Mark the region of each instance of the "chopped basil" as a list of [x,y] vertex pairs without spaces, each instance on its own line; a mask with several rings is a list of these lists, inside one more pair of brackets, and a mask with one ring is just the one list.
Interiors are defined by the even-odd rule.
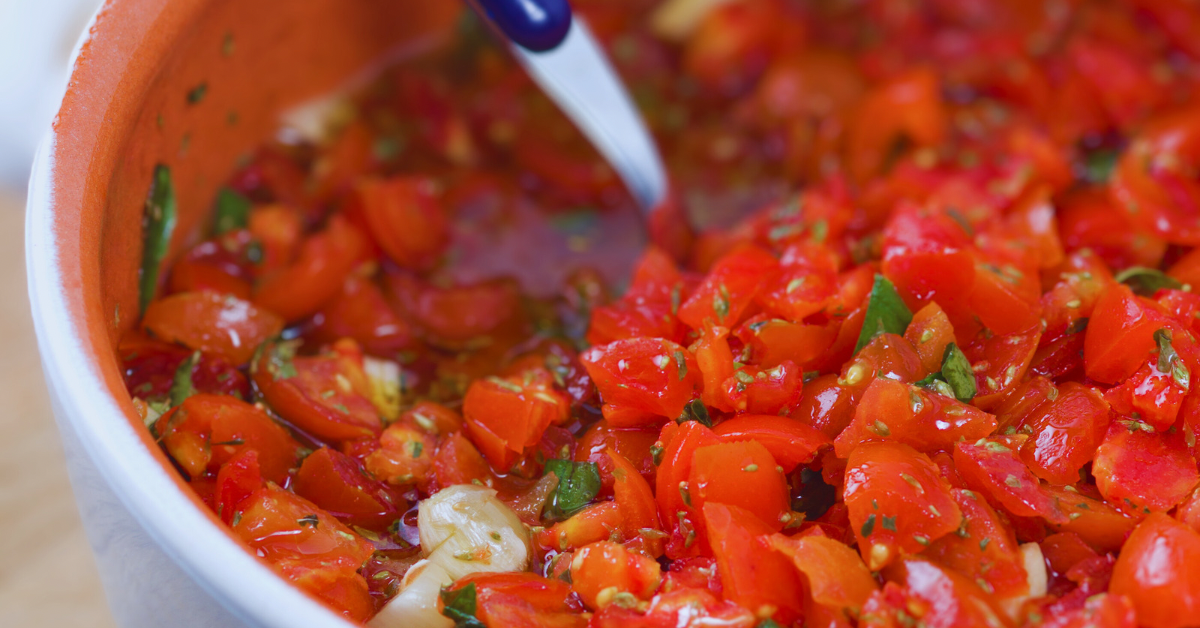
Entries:
[[976,394],[977,390],[974,372],[968,359],[959,347],[953,342],[948,344],[944,353],[941,372],[942,377],[949,385],[952,390],[955,398],[963,402],[970,402]]
[[251,371],[256,372],[261,361],[260,357],[265,352],[268,358],[265,368],[275,381],[296,377],[297,373],[293,360],[301,340],[283,341],[268,341],[264,343],[257,349],[254,357],[251,361]]
[[222,188],[218,192],[215,204],[216,215],[214,225],[214,234],[219,235],[229,231],[246,227],[252,205],[249,199],[237,192],[229,188]]
[[1087,182],[1100,184],[1107,183],[1120,155],[1120,151],[1116,149],[1100,149],[1091,151],[1084,155],[1082,166],[1082,176]]
[[1123,270],[1115,276],[1116,280],[1127,285],[1137,294],[1145,296],[1151,296],[1161,289],[1181,289],[1183,284],[1159,270],[1151,268],[1134,266]]
[[902,335],[912,320],[912,313],[901,299],[892,283],[881,274],[876,274],[869,298],[862,329],[855,350],[855,354],[869,343],[877,334],[888,333]]
[[713,423],[706,407],[700,399],[692,399],[685,407],[683,412],[676,423],[683,423],[689,421],[696,421],[707,427],[712,427]]
[[770,618],[766,618],[757,624],[755,628],[781,628],[780,624]]
[[196,351],[180,363],[175,372],[172,385],[169,392],[170,402],[172,407],[181,405],[185,400],[196,393],[192,377],[194,369],[200,358],[200,352]]
[[139,282],[139,310],[142,314],[155,297],[158,287],[162,264],[168,252],[171,239],[177,220],[177,207],[170,169],[166,165],[158,164],[155,168],[151,187],[145,204],[143,222],[143,256]]
[[876,521],[876,514],[870,514],[860,530],[862,537],[867,537],[872,535]]
[[187,92],[187,100],[189,104],[197,104],[203,100],[207,93],[208,86],[206,82],[202,82],[192,89]]
[[476,586],[473,582],[457,590],[451,590],[444,588],[439,592],[443,606],[440,613],[454,622],[456,628],[487,628],[476,616],[476,609],[477,601]]
[[554,473],[559,481],[551,502],[547,506],[544,516],[551,520],[565,519],[587,506],[598,493],[601,487],[597,464],[589,462],[575,462],[568,460],[553,459],[546,462],[544,469],[545,473]]
[[1156,365],[1159,372],[1171,375],[1172,379],[1185,391],[1190,388],[1190,372],[1172,345],[1172,332],[1166,328],[1161,328],[1154,332],[1153,336],[1159,348],[1159,354]]

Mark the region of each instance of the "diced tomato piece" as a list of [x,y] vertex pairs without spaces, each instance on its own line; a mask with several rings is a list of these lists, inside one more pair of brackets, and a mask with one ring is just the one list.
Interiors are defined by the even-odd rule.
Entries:
[[829,324],[810,324],[794,323],[779,319],[767,319],[761,315],[747,320],[734,334],[751,348],[753,362],[762,368],[771,368],[786,362],[791,362],[805,369],[821,358],[837,339],[839,326]]
[[204,291],[175,294],[155,301],[147,308],[142,323],[144,328],[158,338],[170,342],[178,342],[194,349],[217,354],[236,365],[244,364],[251,358],[259,344],[275,336],[282,330],[284,321],[274,313],[233,296]]
[[916,386],[881,377],[874,380],[863,394],[855,410],[853,421],[834,441],[835,451],[840,458],[848,457],[855,448],[865,442],[886,440],[904,443],[920,451],[929,452],[949,448],[962,439],[973,441],[992,433],[997,425],[995,417],[970,405]]
[[319,313],[320,324],[313,330],[311,338],[315,343],[331,343],[347,336],[358,342],[368,354],[391,356],[412,345],[414,333],[409,323],[395,313],[384,297],[381,290],[371,280],[356,273],[351,273],[344,281],[340,294]]
[[901,136],[908,139],[916,147],[936,146],[946,133],[948,122],[941,95],[938,76],[930,67],[913,67],[893,77],[868,92],[856,110],[848,130],[845,155],[848,172],[855,181],[862,183],[880,172],[888,163],[888,156]]
[[839,611],[846,611],[849,617],[858,616],[864,603],[878,588],[875,579],[854,550],[839,541],[815,534],[790,538],[776,533],[770,539],[771,546],[791,560],[793,564],[806,578],[810,594],[816,603]]
[[1200,481],[1197,465],[1186,444],[1182,432],[1156,434],[1151,426],[1135,420],[1121,419],[1113,422],[1097,451],[1092,469],[1097,487],[1107,500],[1121,510],[1135,515],[1169,510],[1186,498]]
[[963,515],[963,522],[959,532],[946,535],[935,541],[923,555],[938,564],[953,570],[973,580],[998,599],[1012,599],[1030,593],[1022,555],[1012,531],[982,496],[966,489],[955,489],[952,494]]
[[732,327],[740,321],[763,285],[766,277],[775,271],[779,263],[768,251],[752,246],[744,246],[731,251],[716,262],[711,270],[679,308],[678,318],[694,330],[712,325]]
[[1133,533],[1123,548],[1114,567],[1110,590],[1112,594],[1128,596],[1137,611],[1138,623],[1149,628],[1181,628],[1194,622],[1195,613],[1200,612],[1200,572],[1194,567],[1200,559],[1200,533],[1162,514],[1156,513],[1147,518]]
[[1125,285],[1114,285],[1101,296],[1089,321],[1084,349],[1085,367],[1088,377],[1107,384],[1115,384],[1131,376],[1144,362],[1155,346],[1153,335],[1155,331],[1163,326],[1148,304],[1137,297]]
[[[122,337],[117,349],[124,370],[123,374],[128,392],[135,397],[149,399],[166,397],[174,384],[177,372],[181,364],[195,355],[193,351],[177,345],[154,340],[140,333],[129,333]],[[191,383],[196,392],[228,395],[245,400],[251,397],[249,382],[243,373],[219,355],[200,352],[190,374]]]
[[956,468],[969,487],[984,494],[988,499],[1012,514],[1023,517],[1041,517],[1052,523],[1065,524],[1069,520],[1059,507],[1057,502],[1021,460],[1018,453],[1028,437],[1024,435],[983,438],[973,443],[961,442],[955,446],[953,457]]
[[830,249],[822,245],[801,243],[793,245],[784,251],[776,270],[770,272],[757,299],[766,311],[784,320],[799,323],[809,316],[824,311],[835,299],[839,290],[837,258]]
[[258,463],[263,477],[273,482],[283,482],[296,461],[299,445],[287,432],[259,408],[229,396],[208,394],[195,394],[180,405],[158,419],[155,428],[168,452],[190,476],[195,477],[208,471],[216,471],[226,462],[243,450],[252,449],[258,451]]
[[617,502],[609,501],[590,505],[567,519],[539,532],[536,536],[538,544],[545,548],[563,552],[580,548],[590,544],[609,539],[623,529],[623,515]]
[[1080,469],[1092,459],[1106,432],[1110,420],[1108,404],[1096,390],[1073,382],[1065,382],[1057,388],[1056,398],[1023,418],[1018,427],[1020,431],[1029,433],[1030,437],[1022,446],[1020,452],[1021,458],[1035,475],[1053,484],[1064,485],[1078,481]]
[[631,595],[638,600],[648,600],[658,588],[662,578],[661,568],[653,558],[629,551],[622,545],[609,541],[600,541],[578,549],[571,561],[571,586],[588,608],[598,609],[613,603],[617,593]]
[[527,384],[519,377],[502,378],[490,377],[472,382],[462,403],[466,433],[495,468],[507,471],[523,452],[537,443],[549,425],[562,423],[570,413],[570,401],[551,386],[553,381],[532,381]]
[[796,466],[812,462],[821,448],[831,444],[830,439],[820,432],[797,420],[775,415],[740,415],[717,425],[713,431],[726,442],[754,441],[764,446],[779,465],[783,467],[785,473],[791,473]]
[[737,442],[729,442],[699,447],[694,451],[686,488],[691,507],[698,510],[706,503],[713,502],[739,507],[760,518],[767,527],[777,532],[784,524],[784,515],[790,512],[787,481],[782,470],[766,448],[755,440]]
[[821,432],[832,441],[852,422],[854,410],[852,394],[850,389],[838,383],[838,375],[830,374],[821,376],[805,384],[805,393],[800,403],[790,416]]
[[912,320],[904,334],[904,338],[909,341],[916,350],[925,372],[930,373],[940,372],[947,345],[955,341],[953,326],[944,311],[934,302],[930,302],[915,313]]
[[[547,578],[531,573],[485,573],[467,575],[445,589],[451,593],[472,584],[476,587],[475,608],[476,618],[485,625],[497,628],[583,628],[586,624],[579,601],[572,595],[572,586],[560,580]],[[444,605],[440,598],[438,603],[439,609]]]
[[733,357],[728,340],[729,330],[723,327],[715,326],[702,329],[700,338],[691,347],[701,374],[701,400],[707,406],[718,408],[724,411],[732,411],[733,407],[724,390],[724,383],[734,375]]
[[487,462],[472,443],[460,432],[456,431],[443,439],[438,448],[433,461],[433,472],[437,487],[444,488],[459,484],[470,484],[478,482],[491,487],[495,482],[495,475]]
[[[661,422],[663,418],[675,419],[681,415],[685,405],[694,397],[699,378],[699,369],[691,352],[675,343],[660,339],[642,338],[617,341],[607,345],[594,347],[581,354],[580,359],[603,397],[605,416],[614,427],[627,427],[635,424]],[[635,411],[642,419],[616,421],[612,415],[617,410]]]
[[385,528],[402,515],[408,508],[407,501],[380,481],[368,477],[354,460],[335,450],[324,447],[306,457],[296,475],[292,488],[295,493],[311,501],[340,520],[374,529]]
[[263,278],[256,289],[253,300],[255,305],[275,313],[289,321],[295,321],[314,313],[337,295],[347,274],[362,261],[367,245],[365,236],[340,215],[334,215],[324,230],[307,238],[302,245],[296,260],[286,268]]
[[716,502],[709,502],[703,506],[703,517],[720,573],[725,598],[764,615],[768,615],[785,624],[795,621],[802,613],[801,599],[795,593],[802,589],[799,577],[789,559],[770,549],[764,537],[774,530],[754,514],[741,508]]
[[913,557],[896,562],[886,570],[885,577],[890,581],[903,583],[907,591],[918,603],[909,602],[902,608],[921,609],[913,618],[932,626],[944,627],[959,626],[1005,626],[1004,616],[992,597],[964,575],[938,565],[923,558]]
[[226,524],[230,524],[237,515],[238,510],[247,499],[264,485],[258,462],[258,452],[250,448],[244,448],[222,465],[217,474],[213,506],[217,514]]
[[442,251],[449,240],[448,221],[435,195],[436,183],[426,177],[400,176],[387,179],[368,178],[359,182],[354,191],[354,206],[346,211],[360,211],[370,229],[370,236],[392,261],[403,267],[412,268],[424,268],[431,264]]
[[873,572],[903,557],[922,552],[934,541],[958,529],[963,517],[948,485],[929,458],[904,444],[892,442],[863,443],[851,452],[846,469],[844,499],[849,512],[850,523],[864,561]]
[[334,350],[318,356],[294,356],[295,345],[270,343],[266,344],[252,369],[253,379],[269,405],[285,419],[300,428],[322,438],[339,441],[365,436],[377,436],[383,428],[378,411],[370,399],[371,387],[363,370],[361,353],[355,355],[352,340],[345,350]]
[[374,546],[312,503],[286,490],[270,486],[255,492],[246,502],[241,518],[232,527],[234,534],[287,578],[337,610],[359,621],[365,620],[373,610],[365,580],[356,572],[374,552]]
[[719,443],[719,438],[708,428],[696,421],[688,421],[677,427],[672,437],[664,442],[664,450],[656,477],[655,494],[661,520],[672,536],[668,539],[667,554],[673,559],[697,555],[704,544],[702,520],[684,495],[687,488],[694,454],[698,448]]
[[763,414],[785,414],[792,410],[802,394],[803,373],[795,364],[789,361],[768,369],[746,366],[739,369],[724,383],[724,394],[727,401],[727,406],[740,413]]
[[607,454],[614,451],[630,462],[639,473],[649,482],[653,483],[657,469],[651,449],[659,438],[659,430],[654,428],[613,428],[603,419],[593,425],[578,438],[574,459],[579,462],[591,462],[597,465],[605,492],[613,487],[613,463]]
[[982,333],[972,342],[963,349],[975,372],[977,393],[972,403],[981,409],[989,410],[1020,384],[1028,371],[1041,336],[1040,322],[1030,329],[1005,336]]
[[678,318],[679,310],[685,296],[683,278],[670,257],[660,249],[652,246],[645,251],[635,270],[631,286],[624,296],[612,303],[596,308],[592,312],[587,338],[592,345],[600,345],[620,340],[641,337],[656,337],[682,343],[687,328]]
[[1092,546],[1102,551],[1114,552],[1118,550],[1139,521],[1140,517],[1132,517],[1118,510],[1101,499],[1094,499],[1069,488],[1048,487],[1048,491],[1057,501],[1061,509],[1068,519],[1065,523],[1054,523],[1050,524],[1053,529],[1076,534]]

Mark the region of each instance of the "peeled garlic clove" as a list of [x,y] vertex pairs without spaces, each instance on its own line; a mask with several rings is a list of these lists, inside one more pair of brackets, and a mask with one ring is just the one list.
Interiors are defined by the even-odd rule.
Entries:
[[372,388],[370,399],[386,422],[390,423],[396,420],[400,414],[402,374],[399,364],[393,361],[369,356],[364,356],[364,370]]
[[448,628],[454,624],[437,611],[438,596],[441,588],[468,574],[482,572],[523,571],[528,567],[531,549],[528,531],[513,511],[498,499],[493,489],[471,485],[456,485],[445,489],[421,502],[418,514],[418,526],[422,552],[427,557],[413,566],[405,575],[400,593],[383,608],[369,624],[373,628]]

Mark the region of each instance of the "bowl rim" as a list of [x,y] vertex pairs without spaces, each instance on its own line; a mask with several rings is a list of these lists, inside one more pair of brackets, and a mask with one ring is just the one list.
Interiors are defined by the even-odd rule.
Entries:
[[[78,61],[87,47],[105,46],[112,21],[100,18],[120,1],[131,4],[144,19],[134,26],[144,29],[165,12],[164,7],[173,0],[107,0],[91,17],[70,58],[70,76],[61,108],[35,155],[28,188],[25,233],[27,283],[33,322],[46,383],[59,415],[60,428],[74,431],[84,451],[108,487],[163,552],[219,604],[246,624],[258,626],[341,628],[354,625],[285,581],[197,508],[197,499],[184,493],[170,473],[147,448],[120,404],[109,394],[94,356],[111,349],[87,335],[87,314],[81,299],[71,298],[84,280],[78,263],[63,264],[84,254],[76,243],[79,236],[78,207],[60,205],[59,196],[69,186],[85,189],[90,165],[83,169],[60,167],[59,154],[92,154],[98,141],[85,128],[108,113],[113,94]],[[68,94],[90,91],[104,96],[98,105],[70,110],[66,105]],[[120,74],[124,74],[132,59],[121,59]],[[193,5],[207,0],[182,0]]]

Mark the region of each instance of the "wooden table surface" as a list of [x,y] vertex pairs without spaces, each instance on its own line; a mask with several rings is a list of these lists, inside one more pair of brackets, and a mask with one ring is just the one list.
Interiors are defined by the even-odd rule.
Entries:
[[114,626],[71,493],[58,436],[44,385],[33,333],[25,281],[23,199],[0,190],[0,295],[0,332],[5,342],[0,354],[0,400],[5,405],[0,414],[0,626],[17,628],[69,626],[107,628]]

